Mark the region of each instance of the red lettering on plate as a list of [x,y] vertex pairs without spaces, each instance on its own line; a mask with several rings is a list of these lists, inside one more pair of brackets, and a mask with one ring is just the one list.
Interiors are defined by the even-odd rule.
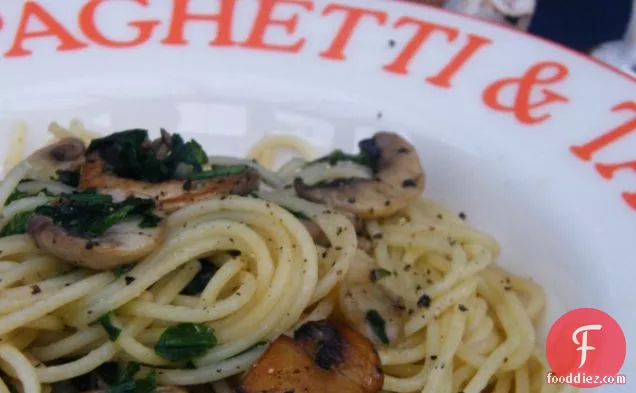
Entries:
[[631,193],[625,192],[621,194],[623,198],[626,203],[635,210],[636,210],[636,193]]
[[329,15],[336,11],[343,11],[345,14],[345,18],[335,38],[328,49],[320,53],[320,57],[336,60],[345,60],[344,52],[354,32],[361,20],[365,17],[371,17],[381,26],[385,24],[388,16],[386,12],[361,8],[338,4],[331,3],[326,6],[322,13],[323,17]]
[[636,173],[636,161],[629,161],[625,162],[616,164],[611,164],[597,163],[595,166],[596,169],[601,176],[606,179],[612,179],[615,173],[616,172],[623,169],[631,169]]
[[[97,44],[107,47],[114,48],[122,48],[138,46],[148,41],[155,27],[161,23],[159,20],[133,21],[128,22],[128,25],[136,29],[137,33],[136,37],[127,41],[121,41],[113,40],[105,36],[95,24],[95,15],[100,5],[109,1],[106,0],[90,0],[81,10],[79,16],[79,21],[80,27],[85,36]],[[133,2],[143,6],[147,6],[150,0],[133,0]]]
[[[629,169],[636,173],[636,161],[629,161],[616,164],[597,163],[595,167],[598,173],[604,178],[609,180],[613,178],[615,173],[620,170]],[[625,202],[632,208],[636,211],[636,193],[623,192],[622,196]]]
[[186,22],[214,22],[217,26],[217,30],[216,37],[210,43],[210,45],[221,46],[231,46],[237,44],[232,39],[232,22],[236,0],[219,0],[219,12],[215,14],[194,14],[188,12],[188,6],[191,0],[174,0],[172,14],[172,18],[167,36],[161,42],[167,45],[185,45],[189,42],[184,38]]
[[265,35],[269,27],[274,26],[279,26],[283,27],[288,35],[294,34],[298,24],[298,15],[296,12],[290,19],[274,19],[273,12],[277,5],[282,4],[287,4],[300,6],[307,11],[313,10],[313,4],[311,1],[295,0],[260,0],[260,8],[248,39],[241,45],[250,48],[272,51],[291,52],[299,52],[302,48],[305,42],[304,38],[298,39],[296,42],[288,44],[273,44],[265,42]]
[[451,88],[451,80],[468,61],[471,58],[475,55],[477,51],[493,42],[489,39],[473,34],[468,34],[468,41],[462,48],[436,76],[425,78],[428,82],[437,86],[447,88]]
[[[24,42],[30,39],[45,37],[54,37],[58,39],[59,43],[57,47],[57,51],[65,51],[81,49],[88,46],[74,37],[71,33],[40,5],[34,2],[25,2],[22,13],[16,33],[11,48],[3,55],[6,57],[18,57],[30,55],[33,52],[23,47]],[[39,21],[45,29],[32,31],[28,28],[32,20]]]
[[[583,145],[570,147],[570,151],[579,158],[586,161],[590,160],[596,152],[626,136],[630,133],[636,131],[636,116],[631,118],[631,119],[597,138]],[[630,111],[636,113],[636,101],[626,101],[621,103],[620,103],[611,108],[611,112]]]
[[[534,102],[530,102],[533,88],[542,85],[550,85],[563,80],[568,76],[568,70],[566,66],[556,62],[542,62],[534,65],[527,70],[524,75],[518,78],[508,78],[497,81],[488,86],[484,91],[483,96],[483,100],[489,107],[498,111],[512,112],[520,123],[528,125],[537,124],[543,122],[552,116],[548,113],[534,117],[531,111],[555,102],[568,103],[568,98],[549,89],[545,88],[540,89],[544,97],[539,100]],[[515,86],[518,88],[514,103],[507,105],[502,104],[499,99],[499,94],[501,90],[508,86]],[[543,71],[551,72],[551,75],[541,77]]]
[[455,41],[460,31],[450,27],[416,19],[411,17],[402,17],[394,23],[394,28],[411,25],[417,27],[416,32],[403,50],[399,54],[393,62],[387,65],[383,66],[383,69],[390,72],[401,74],[408,74],[408,65],[428,38],[436,32],[444,34],[449,42]]

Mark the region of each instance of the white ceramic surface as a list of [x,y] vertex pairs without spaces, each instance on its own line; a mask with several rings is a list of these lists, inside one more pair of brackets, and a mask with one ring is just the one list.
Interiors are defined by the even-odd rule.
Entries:
[[[427,196],[467,214],[469,222],[494,234],[503,243],[502,263],[522,275],[530,275],[546,288],[551,298],[546,327],[567,310],[579,307],[599,307],[619,321],[627,337],[628,356],[622,371],[629,384],[600,388],[627,393],[636,374],[636,313],[634,309],[636,265],[636,80],[563,48],[511,30],[446,12],[394,1],[372,0],[232,0],[207,1],[158,0],[116,1],[42,0],[0,3],[0,132],[7,136],[13,120],[24,119],[29,123],[28,149],[46,141],[46,125],[53,120],[64,123],[77,116],[94,130],[108,132],[137,126],[157,132],[160,127],[197,137],[211,153],[241,154],[264,133],[298,133],[327,151],[334,145],[353,150],[357,140],[382,128],[398,131],[409,137],[418,147],[428,175]],[[184,43],[174,44],[181,36],[175,10],[186,4],[190,13],[216,13],[222,1],[232,39],[225,37],[227,23],[218,32],[214,20],[185,22]],[[411,39],[418,30],[425,40],[401,74],[395,62],[417,43]],[[544,67],[534,78],[546,81],[562,73],[562,81],[537,83],[520,89],[519,77]],[[365,11],[354,30],[341,30],[344,21],[354,22],[352,7]],[[106,40],[135,40],[139,42],[120,48],[105,46]],[[260,39],[269,44],[295,45],[298,50],[264,49]],[[584,160],[571,152],[571,146],[583,146],[592,156]],[[268,5],[273,9],[270,19],[293,20],[286,25],[266,24]],[[439,72],[465,60],[448,81]],[[607,164],[625,163],[610,179]],[[336,45],[350,32],[350,39],[340,54]],[[473,44],[477,50],[462,60],[458,56]],[[211,41],[232,41],[233,45],[209,45]],[[0,159],[5,153],[4,139],[0,139]],[[547,97],[555,100],[536,108]]]

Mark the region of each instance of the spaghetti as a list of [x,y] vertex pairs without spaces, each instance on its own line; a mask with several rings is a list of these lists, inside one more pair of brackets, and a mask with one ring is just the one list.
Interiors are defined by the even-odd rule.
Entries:
[[[40,393],[111,363],[141,365],[138,376],[156,379],[156,385],[206,386],[207,391],[230,392],[236,384],[237,378],[263,355],[267,344],[309,322],[332,318],[346,323],[370,339],[377,349],[383,372],[383,392],[567,392],[570,387],[545,384],[549,367],[537,343],[536,327],[546,302],[541,286],[498,267],[499,244],[491,236],[475,229],[448,210],[429,200],[415,200],[397,214],[357,222],[337,210],[299,198],[292,187],[295,177],[312,184],[343,178],[372,176],[369,167],[352,160],[310,163],[315,150],[296,138],[268,138],[250,151],[259,163],[233,158],[211,157],[211,164],[244,163],[258,170],[267,185],[251,195],[233,195],[196,201],[170,213],[165,219],[165,238],[152,253],[123,270],[94,270],[73,266],[42,250],[27,232],[0,237],[0,393],[14,389],[26,393]],[[33,176],[28,160],[20,161],[10,154],[6,164],[13,165],[0,186],[1,213],[0,230],[4,230],[14,218],[53,201],[60,194],[73,192],[75,188],[52,180],[38,179],[39,183],[23,182]],[[169,329],[184,325],[200,326],[212,332],[216,343],[187,363],[163,357],[158,345]],[[55,138],[76,137],[88,141],[96,136],[76,120],[68,130],[54,123],[49,127]],[[278,150],[290,147],[303,153],[277,170],[273,167]],[[318,227],[326,242],[315,241],[307,223]],[[17,190],[29,195],[6,203]],[[194,292],[191,286],[204,276],[208,278]],[[15,137],[24,140],[24,128]]]

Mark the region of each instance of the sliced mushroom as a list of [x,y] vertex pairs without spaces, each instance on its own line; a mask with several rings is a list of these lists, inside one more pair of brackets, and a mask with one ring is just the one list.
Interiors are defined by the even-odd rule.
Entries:
[[28,160],[33,172],[33,177],[37,177],[46,180],[56,176],[58,170],[69,171],[77,171],[84,161],[84,156],[86,149],[84,142],[80,139],[76,138],[65,138],[55,143],[37,150],[29,156]]
[[307,230],[315,243],[323,247],[330,247],[330,242],[325,234],[318,224],[313,221],[305,219],[300,219],[300,220]]
[[366,338],[344,324],[323,321],[307,322],[296,331],[293,339],[286,336],[279,337],[250,369],[244,374],[238,391],[242,393],[285,393],[290,391],[313,393],[333,392],[344,393],[377,393],[382,387],[384,378],[380,368],[380,359],[372,343]]
[[81,171],[79,189],[97,188],[102,193],[123,199],[130,196],[155,199],[157,209],[166,212],[172,212],[190,203],[231,194],[247,194],[253,191],[258,187],[259,181],[257,173],[248,168],[240,173],[203,180],[170,180],[158,183],[150,183],[142,181],[122,178],[108,172],[104,161],[98,152],[92,152],[87,158],[86,163],[82,166]]
[[303,198],[311,201],[325,204],[339,210],[352,212],[364,219],[370,219],[390,216],[401,210],[420,196],[424,189],[425,183],[425,174],[416,151],[410,143],[396,133],[381,132],[368,139],[359,142],[360,149],[371,158],[374,177],[370,179],[357,177],[336,179],[330,182],[313,185],[305,184],[301,178],[295,178],[294,187],[298,195]]
[[42,215],[34,214],[28,220],[26,230],[34,240],[38,247],[63,260],[76,265],[96,270],[108,270],[120,265],[137,261],[151,253],[162,241],[165,231],[165,219],[156,227],[150,228],[139,228],[139,220],[126,221],[114,225],[100,236],[95,238],[88,238],[72,234],[65,229],[55,224],[51,218]]

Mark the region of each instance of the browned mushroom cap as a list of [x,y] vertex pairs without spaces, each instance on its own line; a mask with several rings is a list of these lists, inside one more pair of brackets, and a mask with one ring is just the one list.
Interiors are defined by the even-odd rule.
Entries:
[[375,161],[373,166],[374,178],[370,179],[353,177],[349,178],[336,179],[330,182],[307,186],[301,178],[295,178],[294,185],[297,194],[301,197],[311,201],[325,204],[339,210],[352,212],[364,219],[385,217],[390,216],[401,210],[420,196],[424,189],[425,183],[425,174],[416,151],[410,143],[396,133],[380,132],[370,139],[361,141],[360,148]]
[[384,378],[380,370],[380,362],[379,357],[373,345],[367,338],[343,324],[321,321],[306,323],[296,331],[293,339],[286,336],[279,337],[247,372],[243,377],[238,391],[244,393],[283,393],[291,391],[313,393],[333,392],[346,393],[377,393],[382,387]]
[[26,230],[34,240],[38,247],[63,260],[76,265],[96,270],[108,270],[120,265],[137,261],[151,253],[162,241],[165,231],[165,219],[155,228],[139,228],[139,220],[122,222],[114,225],[105,232],[102,236],[94,238],[87,238],[71,234],[63,228],[55,224],[51,218],[42,215],[34,214],[27,222]]
[[29,164],[38,175],[48,178],[55,176],[58,170],[73,171],[78,170],[84,160],[84,156],[86,149],[84,142],[80,139],[76,138],[65,138],[55,143],[40,149],[31,154],[28,159]]
[[231,194],[246,194],[258,188],[259,180],[257,173],[247,167],[245,171],[236,174],[203,180],[170,180],[158,183],[151,183],[119,177],[105,170],[105,162],[98,152],[92,152],[87,158],[86,162],[81,169],[79,189],[99,189],[100,193],[109,194],[124,199],[130,196],[153,199],[156,201],[156,208],[165,212],[172,212],[190,203]]

